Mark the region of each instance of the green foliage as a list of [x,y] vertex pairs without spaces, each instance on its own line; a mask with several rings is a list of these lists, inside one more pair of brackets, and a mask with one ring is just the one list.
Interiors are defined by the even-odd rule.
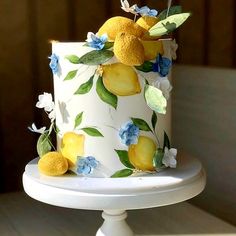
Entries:
[[39,139],[38,137],[37,146],[37,152],[39,156],[40,157],[41,157],[45,154],[51,151],[52,147],[50,139],[48,132],[45,133],[40,135]]
[[97,128],[90,127],[86,127],[81,129],[87,134],[91,136],[99,137],[103,137],[104,136],[100,133],[101,132],[96,129]]
[[81,112],[76,116],[74,124],[74,128],[76,128],[81,124],[83,115],[83,112]]
[[118,155],[120,160],[123,165],[129,168],[134,169],[134,167],[130,162],[128,156],[128,152],[125,150],[115,150],[117,154]]
[[80,85],[80,86],[74,94],[77,95],[85,94],[89,92],[91,89],[93,85],[93,80],[94,76],[95,75],[91,76],[89,80],[86,82]]
[[140,130],[147,131],[152,131],[148,124],[147,123],[147,122],[142,119],[136,118],[131,118],[132,122],[133,120],[134,125],[136,125]]
[[116,172],[111,176],[112,178],[125,177],[129,176],[133,174],[133,170],[129,169],[124,169],[120,170]]
[[76,75],[78,70],[74,70],[69,72],[68,73],[67,75],[64,79],[64,81],[68,80],[72,80]]

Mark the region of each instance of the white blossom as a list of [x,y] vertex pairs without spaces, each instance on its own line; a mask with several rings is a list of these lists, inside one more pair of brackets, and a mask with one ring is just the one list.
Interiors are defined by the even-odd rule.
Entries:
[[38,102],[36,103],[36,107],[41,108],[45,108],[43,109],[47,112],[51,112],[54,108],[54,103],[52,99],[52,95],[49,93],[44,92],[44,94],[39,95],[38,98]]
[[48,115],[48,116],[52,123],[55,119],[56,117],[56,113],[54,108]]
[[153,86],[154,86],[159,89],[161,90],[163,95],[166,99],[167,100],[169,99],[170,93],[172,89],[172,84],[171,86],[170,82],[167,77],[158,77],[154,83],[153,81]]
[[130,7],[130,5],[128,1],[129,0],[121,0],[121,9],[125,11],[126,12],[131,13],[135,15],[139,14],[136,12],[136,10],[137,4],[134,5]]
[[176,159],[177,153],[177,149],[171,148],[172,149],[168,149],[167,147],[165,147],[164,154],[162,161],[162,162],[166,167],[175,168],[176,168],[177,163]]
[[45,132],[46,128],[47,127],[43,127],[38,129],[34,123],[30,126],[32,127],[28,127],[29,130],[33,132],[43,134]]

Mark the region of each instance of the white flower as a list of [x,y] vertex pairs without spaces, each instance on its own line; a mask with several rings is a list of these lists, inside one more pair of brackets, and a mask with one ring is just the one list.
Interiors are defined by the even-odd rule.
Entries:
[[177,48],[178,50],[178,45],[175,40],[176,39],[172,40],[168,39],[164,40],[164,39],[162,40],[163,44],[164,52],[164,56],[170,59],[176,60],[177,57],[176,53]]
[[55,110],[53,109],[48,115],[48,116],[52,123],[55,119],[56,117],[56,115]]
[[171,86],[170,82],[167,77],[158,77],[156,81],[154,82],[153,83],[154,86],[162,91],[163,95],[166,99],[167,101],[169,98],[169,96],[172,89],[172,84]]
[[177,153],[177,149],[171,148],[172,149],[167,149],[169,148],[165,147],[164,154],[162,161],[163,164],[167,167],[176,168],[177,163],[176,158]]
[[129,0],[121,0],[121,9],[125,11],[126,12],[131,13],[135,15],[139,15],[138,14],[136,11],[137,4],[134,5],[130,7],[130,5],[128,1]]
[[43,109],[47,112],[51,112],[54,108],[54,102],[52,100],[52,95],[49,93],[45,93],[44,91],[44,94],[38,96],[38,100],[40,100],[36,103],[36,107],[41,108],[45,108]]
[[33,132],[43,134],[45,132],[46,128],[47,127],[43,127],[38,129],[34,123],[30,126],[32,127],[28,127],[29,130]]

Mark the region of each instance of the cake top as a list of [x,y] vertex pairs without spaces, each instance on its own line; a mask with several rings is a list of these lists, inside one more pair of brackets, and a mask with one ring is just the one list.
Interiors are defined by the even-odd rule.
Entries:
[[[138,144],[139,142],[144,144],[152,150],[151,159],[146,168],[138,165],[134,165],[126,150],[115,150],[120,159],[127,168],[112,175],[112,177],[120,177],[132,175],[136,171],[155,171],[167,167],[176,167],[177,162],[176,160],[177,150],[171,147],[168,136],[164,131],[163,146],[158,139],[155,130],[157,123],[157,114],[165,114],[170,91],[172,88],[167,76],[172,65],[172,60],[176,59],[176,53],[177,45],[173,37],[172,32],[187,20],[191,13],[183,13],[181,6],[171,6],[171,1],[168,1],[168,8],[160,12],[146,6],[140,7],[136,4],[131,6],[127,0],[121,0],[121,9],[133,16],[133,19],[120,16],[116,16],[109,19],[99,28],[97,33],[88,32],[86,42],[81,46],[87,49],[83,55],[73,54],[68,54],[63,58],[54,53],[49,57],[50,61],[50,67],[54,76],[65,81],[72,81],[77,75],[78,69],[69,71],[63,76],[60,65],[60,60],[65,60],[73,65],[85,65],[94,67],[95,71],[92,77],[78,88],[75,94],[86,94],[92,89],[94,77],[97,76],[96,90],[99,98],[105,103],[113,109],[117,109],[118,100],[120,96],[131,96],[141,93],[141,86],[137,73],[139,73],[144,84],[143,95],[147,106],[152,110],[151,127],[145,120],[133,117],[120,127],[119,133],[120,141],[128,147]],[[44,127],[37,129],[34,123],[29,129],[34,132],[41,134],[37,143],[37,150],[40,158],[39,165],[39,169],[43,174],[50,175],[60,175],[65,173],[69,169],[73,171],[77,174],[89,174],[101,164],[92,156],[84,157],[78,154],[75,158],[70,158],[67,151],[63,151],[63,147],[57,152],[53,145],[50,136],[53,132],[58,133],[59,131],[55,124],[55,105],[51,94],[45,93],[40,95],[36,107],[44,109],[52,123],[49,128]],[[62,139],[62,143],[67,141],[76,143],[70,146],[74,150],[80,150],[80,146],[84,144],[84,136],[71,131],[64,134]],[[88,136],[103,137],[103,135],[97,127],[81,128]],[[76,116],[74,123],[74,128],[80,127],[83,117],[83,111]],[[158,143],[158,148],[150,138],[140,135],[141,131],[152,133]],[[66,105],[63,103],[59,103],[60,108]],[[116,78],[116,83],[111,79]]]

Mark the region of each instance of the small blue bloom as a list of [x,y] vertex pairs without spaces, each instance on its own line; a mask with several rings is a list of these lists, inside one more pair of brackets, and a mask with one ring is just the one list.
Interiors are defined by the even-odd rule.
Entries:
[[135,125],[134,125],[132,121],[130,121],[128,122],[122,126],[119,132],[119,136],[121,140],[122,143],[128,146],[132,144],[136,144],[138,141],[138,137],[140,132],[139,128]]
[[53,73],[54,74],[58,73],[59,69],[58,63],[59,61],[59,57],[54,53],[49,57],[47,57],[51,60],[50,61],[49,65]]
[[157,62],[153,63],[153,70],[154,72],[158,72],[159,73],[161,77],[163,77],[167,76],[172,65],[172,61],[169,59],[165,57],[162,57],[159,53],[156,59],[156,61]]
[[104,48],[106,41],[107,43],[108,38],[107,34],[104,34],[101,36],[100,37],[91,32],[88,32],[87,37],[88,46],[95,48],[96,50],[100,50]]
[[99,164],[99,163],[94,157],[90,156],[86,157],[80,157],[77,161],[76,172],[79,174],[87,175],[93,172],[93,171]]
[[157,16],[158,12],[158,11],[154,9],[150,9],[149,7],[145,6],[140,8],[137,6],[136,5],[135,10],[136,12],[142,16],[149,16],[153,17]]

